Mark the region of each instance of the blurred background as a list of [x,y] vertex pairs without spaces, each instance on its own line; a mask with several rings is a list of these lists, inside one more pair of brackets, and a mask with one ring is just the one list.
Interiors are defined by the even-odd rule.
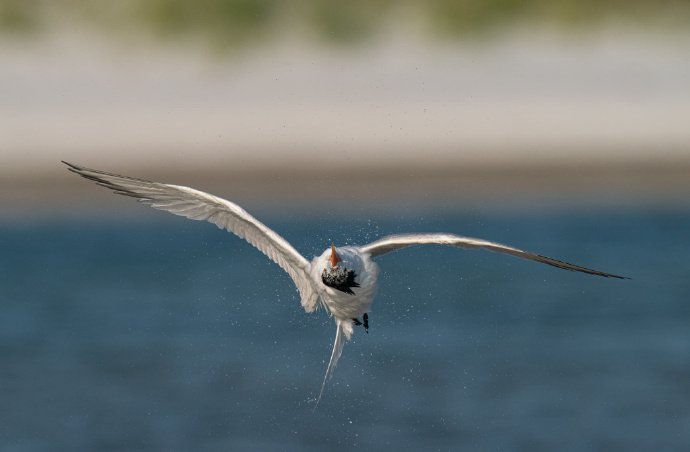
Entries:
[[[144,1],[0,0],[0,450],[347,450],[357,448],[437,450],[687,450],[690,445],[690,347],[688,339],[690,182],[690,2],[683,0],[525,0],[393,1],[148,0]],[[630,281],[601,280],[490,254],[433,248],[407,250],[382,259],[381,292],[371,313],[371,334],[355,333],[316,413],[312,411],[330,351],[334,325],[324,312],[306,317],[287,275],[244,242],[216,228],[151,211],[69,174],[60,160],[113,172],[198,188],[236,201],[290,241],[309,259],[331,244],[362,244],[388,233],[441,230],[495,240],[634,279]]]
[[54,195],[81,185],[56,163],[63,160],[151,177],[169,177],[231,188],[235,197],[261,193],[262,197],[330,198],[329,187],[357,200],[372,193],[421,197],[419,187],[447,196],[474,198],[475,190],[510,195],[518,191],[602,194],[671,195],[688,186],[690,81],[690,4],[685,1],[437,1],[289,2],[258,0],[206,0],[193,3],[171,0],[105,2],[64,0],[52,1],[0,1],[0,134],[2,197],[10,201],[25,197],[45,199],[45,188]]

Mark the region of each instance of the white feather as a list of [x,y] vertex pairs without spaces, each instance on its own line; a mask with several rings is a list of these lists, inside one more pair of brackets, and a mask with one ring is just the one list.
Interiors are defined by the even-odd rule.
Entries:
[[353,329],[351,321],[347,320],[336,319],[336,334],[331,355],[319,394],[314,407],[314,411],[317,408],[323,394],[327,382],[332,376],[341,355],[345,343],[344,339],[351,340]]
[[418,233],[414,234],[401,234],[388,236],[359,248],[361,252],[375,258],[389,252],[415,245],[430,244],[446,245],[456,247],[470,249],[483,249],[512,255],[518,257],[544,263],[558,268],[600,276],[627,279],[626,277],[616,275],[595,270],[555,259],[494,242],[447,233]]
[[301,304],[306,312],[314,312],[320,303],[336,320],[336,334],[330,359],[316,404],[320,401],[327,381],[331,378],[341,355],[346,340],[351,340],[353,332],[353,319],[358,319],[370,311],[377,290],[378,266],[372,259],[392,251],[414,245],[435,244],[474,249],[483,249],[504,253],[554,266],[563,269],[607,277],[619,278],[623,277],[579,266],[498,243],[446,233],[406,234],[388,236],[364,246],[339,248],[337,253],[340,265],[356,274],[356,285],[348,288],[353,292],[349,293],[324,285],[321,273],[331,265],[331,248],[310,263],[283,238],[260,222],[236,204],[210,194],[187,187],[153,182],[86,168],[64,162],[68,165],[69,170],[123,195],[132,196],[153,207],[195,220],[206,220],[241,237],[261,251],[289,274],[301,294]]
[[262,252],[290,275],[300,293],[302,305],[306,312],[313,312],[318,305],[319,288],[314,285],[310,276],[311,264],[283,238],[234,203],[207,193],[187,187],[160,183],[122,176],[82,167],[65,162],[70,170],[101,185],[114,190],[118,193],[134,197],[154,208],[195,220],[206,220],[244,239]]

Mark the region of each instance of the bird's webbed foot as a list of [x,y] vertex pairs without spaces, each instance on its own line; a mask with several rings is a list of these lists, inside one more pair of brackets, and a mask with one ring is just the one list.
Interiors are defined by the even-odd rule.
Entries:
[[361,321],[357,318],[353,318],[352,320],[354,325],[356,326],[363,325],[366,333],[368,334],[369,323],[368,322],[368,315],[366,312],[363,316],[363,322]]

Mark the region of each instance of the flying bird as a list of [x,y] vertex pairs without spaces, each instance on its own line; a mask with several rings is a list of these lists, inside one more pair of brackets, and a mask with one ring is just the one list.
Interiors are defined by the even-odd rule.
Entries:
[[506,254],[550,265],[562,269],[610,278],[628,279],[621,276],[591,269],[498,243],[449,233],[418,233],[390,235],[363,246],[350,246],[336,247],[334,243],[310,262],[297,251],[282,237],[259,221],[242,208],[232,202],[192,188],[139,179],[87,168],[63,161],[71,171],[119,194],[133,197],[152,207],[194,220],[205,220],[244,239],[263,253],[289,274],[299,291],[302,306],[307,313],[315,312],[320,305],[335,319],[336,333],[330,358],[315,407],[319,403],[327,381],[331,377],[341,355],[345,341],[352,338],[354,326],[362,325],[367,333],[369,328],[368,314],[377,291],[378,266],[374,259],[393,251],[415,245],[435,244],[467,249],[482,249]]

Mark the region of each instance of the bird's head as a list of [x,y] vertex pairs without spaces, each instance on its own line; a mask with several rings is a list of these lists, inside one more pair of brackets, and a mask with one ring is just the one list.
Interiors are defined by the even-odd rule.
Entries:
[[329,260],[331,267],[336,267],[341,260],[336,251],[336,249],[334,243],[332,243],[331,250],[331,256],[330,254]]
[[[334,244],[332,243],[328,262],[323,270],[321,275],[323,283],[327,286],[349,294],[354,295],[352,288],[355,288],[360,286],[356,279],[357,275],[354,271],[345,267],[346,264],[338,254]],[[339,265],[342,261],[344,265]],[[347,259],[347,252],[346,254],[346,261]],[[327,250],[324,254],[328,252]]]

